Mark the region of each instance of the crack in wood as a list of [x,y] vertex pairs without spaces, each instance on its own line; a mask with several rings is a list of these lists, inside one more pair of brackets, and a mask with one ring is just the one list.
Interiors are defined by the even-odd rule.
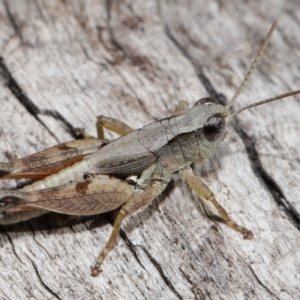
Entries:
[[62,298],[59,297],[57,293],[52,290],[44,281],[41,276],[35,263],[31,260],[29,256],[25,253],[24,255],[26,256],[31,263],[36,274],[41,284],[51,295],[57,299],[61,300]]
[[156,269],[160,275],[164,282],[177,297],[179,299],[183,300],[184,298],[183,299],[179,293],[178,293],[168,277],[165,274],[162,267],[155,258],[151,256],[151,255],[145,247],[141,246],[141,247],[147,256],[148,258]]
[[131,241],[128,237],[124,230],[120,229],[120,233],[119,231],[120,236],[125,242],[128,247],[128,248],[133,255],[136,260],[141,267],[145,270],[146,270],[144,266],[140,260],[138,256],[138,254],[135,248],[137,247],[131,242]]
[[279,298],[264,284],[263,284],[251,266],[249,266],[249,268],[253,276],[261,287],[269,294],[273,297],[272,298],[280,300],[279,299],[281,298]]
[[12,240],[8,232],[4,232],[4,233],[6,236],[8,240],[12,247],[12,250],[14,254],[21,264],[22,262],[22,261],[18,254],[17,253]]
[[[107,0],[106,3],[107,20],[107,25],[111,43],[115,48],[117,50],[122,53],[123,53],[123,59],[127,58],[133,65],[136,65],[151,64],[148,59],[145,58],[147,57],[141,57],[137,55],[133,55],[134,52],[130,53],[119,43],[115,37],[113,30],[113,29],[110,23],[111,17],[110,9],[111,9],[112,2],[111,0]],[[126,80],[121,73],[120,73],[115,69],[122,78],[125,84],[133,94],[135,97],[140,107],[145,113],[149,111],[148,110],[144,103],[138,96],[134,90],[129,84]],[[111,60],[106,62],[112,64]],[[154,119],[155,119],[152,115],[150,116]]]
[[45,115],[50,116],[58,120],[65,125],[66,130],[72,137],[77,138],[75,129],[59,112],[46,109],[41,110],[33,103],[31,99],[27,96],[9,70],[5,63],[5,59],[0,55],[0,77],[2,77],[3,82],[5,85],[12,93],[28,112],[31,115],[49,132],[52,137],[58,141],[55,135],[41,119],[38,115]]
[[17,21],[11,12],[7,1],[3,1],[3,3],[5,7],[6,13],[11,24],[16,34],[19,38],[21,42],[22,44],[24,40],[20,29],[17,23]]
[[273,179],[263,167],[258,153],[255,146],[255,143],[240,126],[238,120],[234,125],[233,124],[234,129],[243,141],[249,160],[251,164],[251,167],[256,176],[262,181],[276,202],[283,210],[289,221],[300,231],[300,219],[298,214],[294,208],[286,200],[281,189],[274,179]]
[[191,64],[196,72],[197,75],[200,81],[203,85],[207,92],[210,97],[217,99],[220,103],[224,105],[226,97],[222,93],[218,93],[216,89],[213,86],[204,72],[198,61],[191,57],[187,51],[180,45],[176,39],[172,34],[168,26],[165,23],[165,29],[166,35],[172,42],[180,51],[183,55]]

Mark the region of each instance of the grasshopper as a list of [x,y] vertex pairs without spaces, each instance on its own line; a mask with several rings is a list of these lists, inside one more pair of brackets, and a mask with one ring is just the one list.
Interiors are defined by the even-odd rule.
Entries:
[[[90,267],[92,276],[98,276],[101,271],[101,266],[105,258],[115,243],[123,219],[144,207],[161,194],[170,180],[174,172],[179,171],[189,186],[193,190],[202,198],[212,203],[226,224],[233,229],[243,234],[245,239],[253,239],[253,232],[234,222],[223,207],[219,204],[211,190],[199,178],[194,175],[190,165],[195,162],[209,159],[215,152],[224,137],[226,126],[231,119],[243,110],[300,93],[300,89],[252,104],[230,114],[230,109],[240,94],[262,56],[274,30],[277,22],[274,22],[244,79],[231,101],[225,106],[221,105],[215,99],[208,97],[198,100],[192,108],[188,109],[188,102],[180,102],[175,111],[174,116],[149,124],[135,131],[122,122],[108,117],[100,116],[97,120],[98,139],[89,137],[82,140],[77,140],[58,145],[24,158],[14,160],[8,163],[0,163],[0,179],[27,178],[39,179],[33,183],[17,190],[0,190],[0,224],[5,225],[27,220],[49,212],[80,216],[100,214],[120,208],[110,237],[100,254],[94,267]],[[103,140],[103,127],[121,135],[121,137],[109,143]]]

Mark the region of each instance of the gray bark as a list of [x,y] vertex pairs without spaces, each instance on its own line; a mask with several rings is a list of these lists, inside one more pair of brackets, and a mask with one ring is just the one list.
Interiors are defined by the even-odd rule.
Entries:
[[[209,95],[228,102],[239,85],[273,21],[278,18],[279,23],[264,57],[235,106],[236,109],[252,102],[300,88],[299,46],[300,10],[298,1],[264,1],[262,5],[244,1],[92,1],[6,1],[0,2],[0,72],[1,78],[0,161],[6,161],[12,157],[22,157],[64,141],[73,139],[72,131],[73,127],[85,127],[89,133],[96,135],[95,125],[96,116],[102,114],[119,119],[136,129],[152,121],[170,116],[179,100],[187,100],[191,105],[200,98]],[[300,274],[300,185],[300,138],[300,97],[294,97],[252,109],[237,116],[229,126],[228,133],[221,147],[211,161],[194,167],[196,174],[206,182],[233,219],[253,231],[255,238],[249,241],[220,222],[214,222],[201,213],[198,197],[191,192],[177,174],[165,192],[148,207],[128,218],[124,223],[117,243],[103,265],[103,271],[98,278],[91,278],[89,269],[108,238],[112,226],[106,215],[100,215],[95,225],[94,217],[73,222],[61,227],[55,224],[56,216],[52,214],[2,229],[0,237],[0,299],[299,299]],[[14,188],[16,181],[3,181],[0,188]]]

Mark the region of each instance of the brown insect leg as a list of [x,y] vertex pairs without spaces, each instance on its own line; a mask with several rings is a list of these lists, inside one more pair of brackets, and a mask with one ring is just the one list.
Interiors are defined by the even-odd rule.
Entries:
[[220,215],[226,224],[231,228],[242,233],[245,239],[252,239],[253,237],[253,233],[247,229],[237,224],[232,220],[231,219],[226,211],[216,200],[214,195],[207,185],[204,184],[198,177],[194,175],[192,170],[190,167],[186,167],[181,170],[181,173],[192,190],[194,190],[198,195],[206,200],[211,202],[218,211]]
[[103,138],[104,140],[104,134],[103,127],[122,136],[123,136],[129,133],[134,130],[132,128],[121,121],[118,120],[113,118],[101,115],[97,117],[96,125],[97,129],[98,138],[102,140]]
[[139,210],[154,200],[158,196],[159,196],[164,189],[167,183],[158,182],[154,182],[150,188],[141,194],[135,196],[125,204],[124,204],[119,213],[115,221],[113,229],[109,239],[104,248],[98,257],[97,262],[94,267],[91,267],[91,275],[94,277],[98,276],[101,271],[101,265],[109,252],[112,248],[118,235],[123,219],[128,216]]
[[[133,129],[129,126],[121,121],[113,118],[101,115],[97,117],[96,125],[98,138],[98,139],[103,140],[104,140],[104,133],[103,128],[105,128],[122,136],[123,136],[133,131]],[[189,108],[189,104],[185,101],[179,101],[179,102],[174,112],[174,115],[178,115],[186,112]]]

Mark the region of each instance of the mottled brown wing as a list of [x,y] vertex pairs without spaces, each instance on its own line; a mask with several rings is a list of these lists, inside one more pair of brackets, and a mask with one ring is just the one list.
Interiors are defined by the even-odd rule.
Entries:
[[0,191],[0,202],[2,218],[3,220],[9,214],[30,209],[38,209],[73,215],[93,215],[113,210],[119,207],[130,199],[134,194],[133,188],[126,182],[116,179],[108,178],[106,179],[96,179],[73,183],[66,184],[58,187],[29,192],[15,191]]
[[81,160],[85,155],[90,154],[98,150],[108,143],[105,141],[93,138],[86,138],[88,139],[76,140],[60,144],[36,153],[32,155],[6,163],[0,163],[0,179],[27,178],[42,179],[63,169]]

